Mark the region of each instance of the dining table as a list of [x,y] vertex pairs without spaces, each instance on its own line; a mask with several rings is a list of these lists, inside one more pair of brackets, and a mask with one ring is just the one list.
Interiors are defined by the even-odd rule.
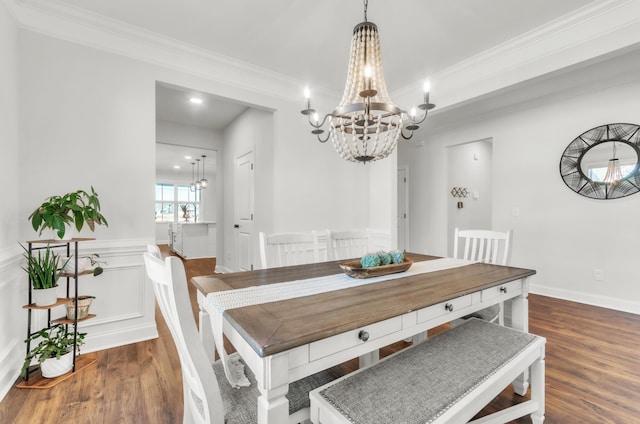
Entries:
[[[222,332],[255,375],[260,395],[258,402],[258,424],[280,424],[288,422],[288,401],[286,397],[289,383],[355,358],[363,365],[377,361],[379,349],[401,340],[412,339],[418,342],[424,339],[427,330],[462,318],[482,309],[499,303],[503,305],[505,325],[528,332],[528,307],[529,277],[535,274],[535,270],[412,253],[406,253],[404,258],[412,264],[405,272],[360,279],[347,276],[340,265],[343,261],[332,261],[249,271],[193,277],[191,281],[197,290],[201,339],[213,362],[215,355],[215,331]],[[513,383],[515,392],[524,396],[528,387],[528,376],[525,372]],[[214,328],[212,314],[219,314],[220,329]]]

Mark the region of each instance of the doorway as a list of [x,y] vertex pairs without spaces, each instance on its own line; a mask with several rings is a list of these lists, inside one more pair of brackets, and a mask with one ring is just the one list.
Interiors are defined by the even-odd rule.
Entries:
[[[453,234],[456,227],[463,229],[492,229],[492,139],[485,139],[452,146],[447,148],[447,197],[448,201],[447,208],[447,224],[448,256],[453,254]],[[450,193],[454,188],[458,189],[456,194],[466,194],[466,197],[455,197]]]

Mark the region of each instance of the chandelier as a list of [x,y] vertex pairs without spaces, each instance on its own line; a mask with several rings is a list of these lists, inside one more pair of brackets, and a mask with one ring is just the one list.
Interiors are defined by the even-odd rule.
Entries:
[[620,167],[619,160],[616,156],[616,143],[614,139],[613,144],[613,152],[611,160],[609,158],[606,174],[603,180],[603,182],[611,184],[615,184],[623,178],[622,172]]
[[[335,149],[342,158],[349,161],[367,163],[385,158],[394,151],[400,136],[407,140],[412,137],[413,133],[426,118],[428,111],[434,108],[434,104],[429,103],[429,81],[425,82],[423,88],[423,102],[410,112],[401,109],[392,102],[388,94],[384,78],[378,30],[374,23],[367,21],[368,0],[364,0],[364,21],[354,27],[346,84],[341,102],[331,113],[326,114],[321,121],[315,110],[311,108],[310,90],[305,88],[306,108],[300,112],[307,117],[312,128],[311,133],[317,136],[318,140],[323,143],[330,139]],[[322,136],[326,122],[328,121],[328,135]]]
[[[200,178],[200,169],[199,165],[200,163],[200,159],[196,159],[196,162],[192,162],[191,161],[192,169],[192,182],[189,187],[191,192],[195,192],[208,187],[208,181],[205,177],[205,161],[206,155],[201,155],[202,161],[202,178]],[[197,163],[197,172],[196,169],[196,164]]]

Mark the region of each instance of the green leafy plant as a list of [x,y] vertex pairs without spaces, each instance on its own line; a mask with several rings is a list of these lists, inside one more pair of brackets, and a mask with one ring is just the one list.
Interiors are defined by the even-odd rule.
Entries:
[[108,222],[100,212],[100,204],[97,193],[92,185],[90,194],[83,190],[79,190],[60,196],[55,195],[50,197],[37,208],[28,218],[30,220],[35,231],[39,231],[40,236],[45,228],[49,228],[57,232],[58,237],[63,238],[66,231],[66,225],[74,225],[78,231],[81,231],[86,222],[91,231],[95,231],[95,225],[103,225],[108,226]]
[[[74,333],[68,331],[62,324],[51,328],[45,328],[29,337],[25,342],[32,342],[40,338],[39,344],[32,348],[26,357],[22,369],[22,373],[25,377],[32,360],[35,358],[41,363],[48,359],[53,358],[59,359],[63,355],[73,351],[74,341]],[[81,345],[83,345],[87,333],[77,333],[75,344],[78,352]]]
[[29,253],[28,249],[21,245],[25,252],[24,256],[27,261],[27,266],[22,268],[28,273],[31,280],[32,287],[36,290],[52,288],[57,286],[57,282],[62,273],[62,270],[69,260],[69,259],[60,264],[61,257],[53,252],[47,244],[44,254],[40,251]]

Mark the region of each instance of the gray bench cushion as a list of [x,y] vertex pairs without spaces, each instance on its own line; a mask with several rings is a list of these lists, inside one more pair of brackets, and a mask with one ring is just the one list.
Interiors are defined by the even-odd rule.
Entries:
[[472,318],[462,324],[428,341],[399,353],[395,356],[371,367],[365,372],[358,373],[321,391],[320,395],[352,422],[359,424],[396,424],[429,423],[449,408],[458,400],[484,381],[535,340],[536,336]]

